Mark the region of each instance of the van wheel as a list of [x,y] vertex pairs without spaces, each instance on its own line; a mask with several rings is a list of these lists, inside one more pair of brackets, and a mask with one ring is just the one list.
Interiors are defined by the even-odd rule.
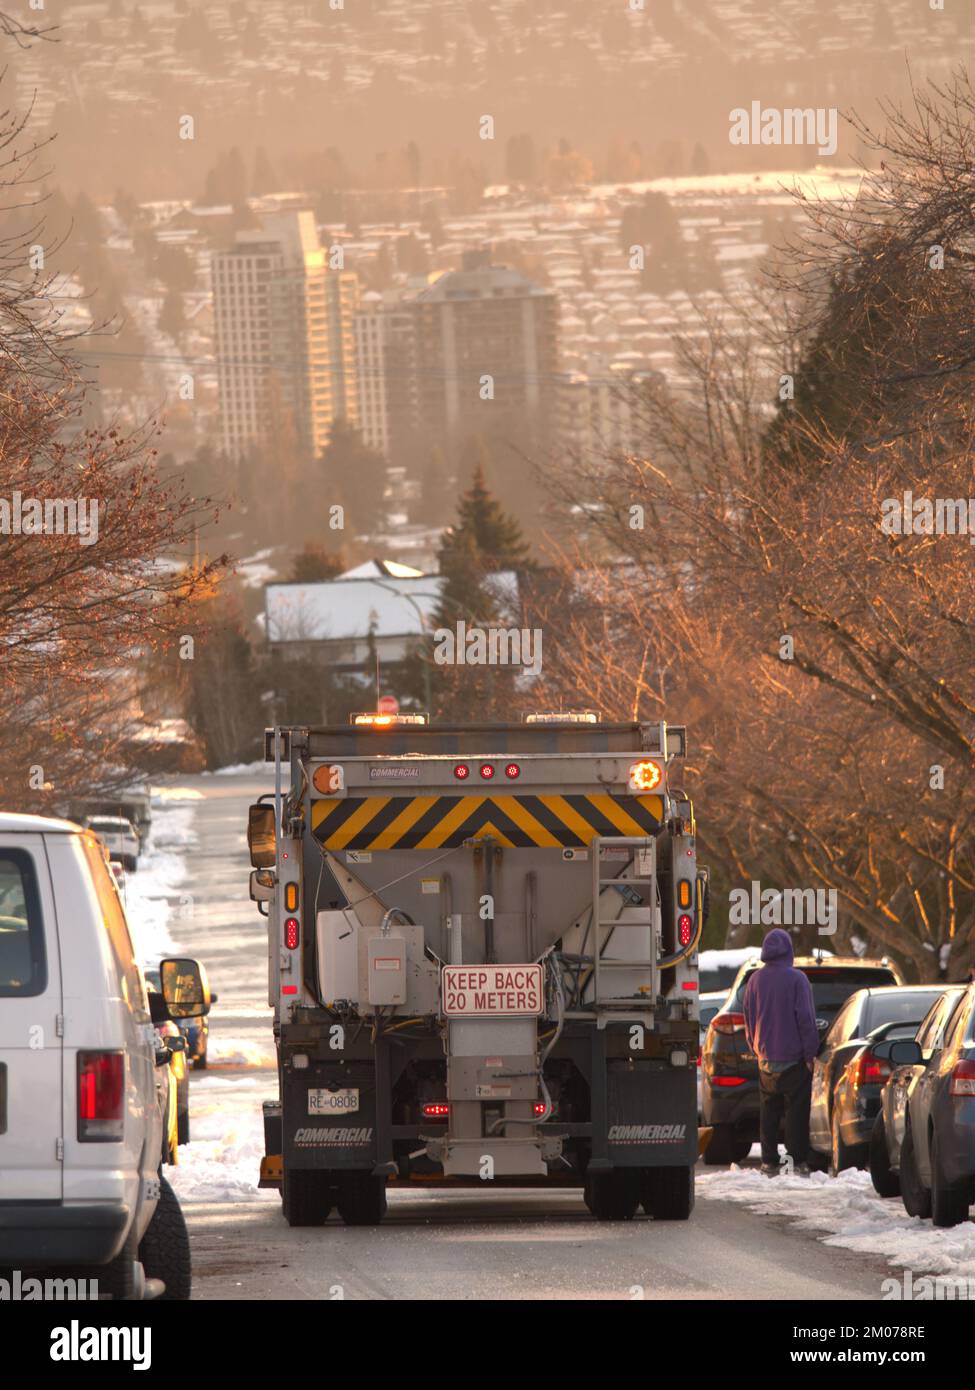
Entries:
[[869,1171],[874,1188],[879,1196],[886,1198],[899,1196],[901,1191],[899,1176],[891,1169],[883,1113],[877,1115],[872,1131],[869,1149]]
[[706,1166],[718,1166],[741,1162],[749,1155],[752,1145],[751,1139],[741,1136],[733,1124],[715,1124],[712,1128],[712,1136],[704,1152],[703,1161]]
[[379,1225],[387,1210],[386,1187],[385,1179],[363,1172],[350,1172],[342,1175],[339,1179],[337,1209],[346,1225],[355,1226]]
[[113,1301],[141,1301],[144,1289],[144,1275],[139,1266],[139,1251],[133,1225],[121,1250],[110,1263],[93,1271],[93,1276],[97,1277],[99,1293],[108,1294]]
[[628,1221],[633,1219],[640,1197],[639,1171],[635,1169],[616,1169],[609,1171],[603,1171],[587,1175],[585,1186],[585,1201],[594,1218],[599,1221]]
[[329,1173],[317,1170],[292,1170],[285,1166],[282,1185],[282,1204],[284,1216],[290,1226],[295,1227],[321,1226],[326,1221],[331,1211],[331,1202],[329,1198]]
[[641,1200],[644,1212],[656,1220],[688,1220],[693,1209],[695,1200],[695,1178],[693,1166],[663,1166],[665,1167],[643,1169],[641,1176]]
[[191,1293],[191,1256],[189,1238],[184,1218],[177,1198],[165,1177],[160,1176],[161,1194],[156,1210],[139,1247],[139,1256],[147,1278],[161,1279],[165,1285],[165,1290],[158,1301],[188,1301]]
[[908,1125],[905,1131],[901,1152],[899,1173],[902,1199],[905,1210],[909,1216],[928,1218],[931,1214],[931,1192],[922,1185],[917,1169],[912,1131]]
[[932,1177],[931,1200],[931,1213],[934,1225],[938,1227],[953,1227],[967,1220],[970,1203],[969,1185],[967,1180],[953,1184],[948,1181],[941,1161],[938,1138],[936,1133],[931,1136],[931,1165]]

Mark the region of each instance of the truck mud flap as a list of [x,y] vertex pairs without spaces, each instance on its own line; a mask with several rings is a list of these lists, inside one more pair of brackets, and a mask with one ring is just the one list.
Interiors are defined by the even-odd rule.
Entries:
[[[340,1079],[331,1068],[327,1072],[287,1070],[284,1074],[282,1127],[283,1155],[286,1166],[295,1169],[372,1169],[376,1161],[376,1107],[375,1074],[373,1067],[344,1067]],[[313,1093],[335,1089],[358,1092],[356,1107],[339,1113],[322,1113]]]
[[632,1066],[610,1064],[607,1073],[607,1156],[613,1166],[673,1166],[694,1164],[698,1156],[698,1139],[695,1074],[693,1069],[661,1066],[646,1062],[637,1062]]

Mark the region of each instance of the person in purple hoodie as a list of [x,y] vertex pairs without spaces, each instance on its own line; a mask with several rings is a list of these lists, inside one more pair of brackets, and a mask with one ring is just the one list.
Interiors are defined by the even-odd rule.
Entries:
[[780,928],[773,928],[764,939],[761,952],[762,967],[753,971],[746,986],[743,1004],[747,1045],[758,1061],[761,1093],[760,1128],[763,1173],[773,1177],[779,1172],[778,1139],[784,1111],[786,1148],[798,1174],[808,1174],[809,1120],[813,1061],[820,1045],[811,986],[806,976],[793,965],[794,953],[790,935]]

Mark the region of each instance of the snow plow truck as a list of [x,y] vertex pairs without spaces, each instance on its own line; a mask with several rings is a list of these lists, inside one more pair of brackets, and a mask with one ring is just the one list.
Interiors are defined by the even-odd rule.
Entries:
[[707,871],[697,866],[693,806],[673,781],[685,750],[685,729],[660,722],[611,724],[588,712],[529,716],[521,723],[437,727],[421,715],[356,714],[347,726],[274,728],[265,732],[265,757],[275,765],[275,789],[249,808],[250,895],[267,918],[269,1001],[273,1009],[280,1093],[265,1103],[261,1185],[280,1188],[285,1219],[295,1226],[321,1225],[334,1208],[348,1225],[379,1223],[391,1185],[579,1186],[594,1218],[628,1221],[640,1208],[657,1219],[687,1219],[692,1211],[697,1153],[698,947],[707,908]]

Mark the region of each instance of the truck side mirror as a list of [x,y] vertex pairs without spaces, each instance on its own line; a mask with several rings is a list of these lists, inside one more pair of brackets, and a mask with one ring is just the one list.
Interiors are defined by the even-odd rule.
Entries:
[[195,960],[187,958],[169,958],[160,961],[161,992],[171,1019],[176,1020],[205,1016],[209,1011],[211,1000],[206,974],[202,965]]
[[249,877],[249,890],[251,902],[268,902],[273,900],[275,884],[275,875],[269,869],[253,869]]
[[252,868],[258,869],[274,868],[276,863],[275,820],[274,806],[255,803],[249,807],[247,836]]

